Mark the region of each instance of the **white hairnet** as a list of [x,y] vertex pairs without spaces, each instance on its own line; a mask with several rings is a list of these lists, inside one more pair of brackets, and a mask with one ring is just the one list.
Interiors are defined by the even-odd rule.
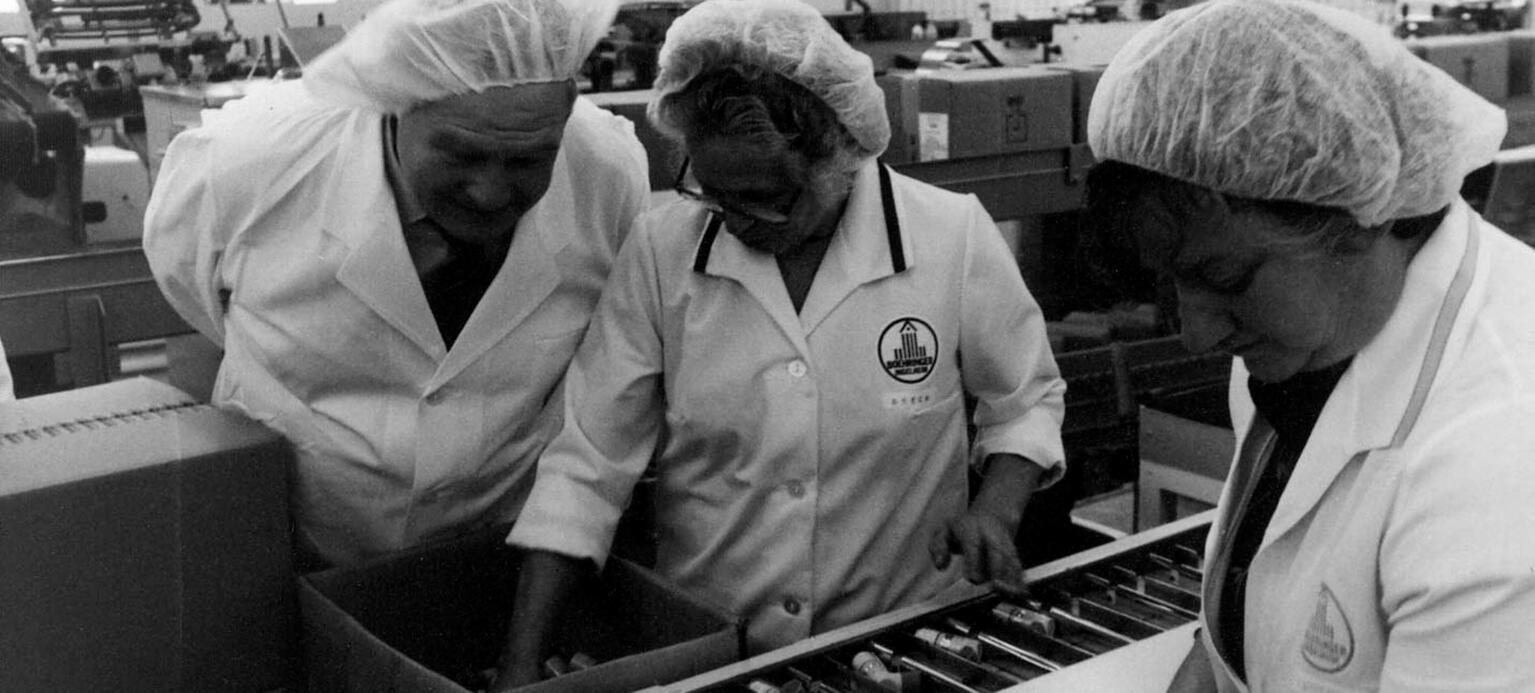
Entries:
[[377,7],[338,44],[305,69],[304,82],[316,96],[386,113],[401,113],[416,105],[452,96],[522,83],[558,81],[573,78],[598,40],[608,32],[616,12],[618,0],[393,0]]
[[1289,200],[1345,209],[1365,226],[1430,213],[1456,200],[1464,175],[1492,160],[1506,131],[1504,112],[1410,52],[1384,29],[1350,13],[1301,0],[1215,0],[1170,14],[1146,28],[1120,50],[1106,70],[1093,97],[1088,124],[1089,145],[1099,159],[1121,161],[1228,194],[1257,199]]
[[881,89],[876,84],[870,59],[847,44],[815,8],[798,0],[706,0],[673,21],[659,55],[659,73],[654,85],[656,97],[650,105],[651,120],[661,129],[676,137],[675,126],[657,117],[659,100],[683,89],[699,74],[734,63],[759,65],[802,85],[826,103],[862,149],[861,155],[874,158],[884,151],[891,134]]

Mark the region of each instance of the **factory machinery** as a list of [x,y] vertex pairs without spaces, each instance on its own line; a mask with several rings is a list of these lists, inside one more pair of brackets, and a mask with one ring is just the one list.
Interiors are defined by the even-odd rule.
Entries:
[[1035,568],[1028,573],[1029,594],[1016,598],[977,589],[854,624],[719,670],[646,693],[1037,693],[1041,691],[1163,690],[1188,650],[1200,608],[1203,548],[1213,511],[1208,511]]

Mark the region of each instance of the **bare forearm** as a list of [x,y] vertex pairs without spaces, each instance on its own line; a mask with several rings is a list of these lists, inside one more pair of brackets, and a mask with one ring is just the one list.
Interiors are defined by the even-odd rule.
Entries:
[[507,691],[510,684],[526,684],[537,680],[538,667],[547,655],[546,651],[555,627],[572,595],[593,571],[592,562],[545,551],[533,550],[524,555],[519,575],[497,689]]
[[972,509],[989,514],[1001,520],[1012,529],[1017,529],[1028,503],[1044,474],[1044,469],[1028,459],[1016,454],[1000,453],[988,457],[980,490],[972,504]]

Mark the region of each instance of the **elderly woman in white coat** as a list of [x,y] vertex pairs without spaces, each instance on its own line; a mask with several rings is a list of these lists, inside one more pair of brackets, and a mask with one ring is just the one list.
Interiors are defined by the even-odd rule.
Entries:
[[1135,38],[1112,60],[1095,94],[1089,121],[1090,144],[1101,162],[1090,177],[1090,207],[1105,229],[1124,234],[1146,265],[1168,273],[1177,287],[1183,334],[1191,349],[1225,351],[1236,357],[1230,396],[1240,448],[1207,541],[1202,633],[1171,686],[1176,691],[1535,691],[1535,383],[1535,252],[1481,219],[1457,194],[1464,174],[1490,161],[1504,134],[1504,114],[1404,48],[1381,28],[1353,15],[1298,0],[1218,0],[1168,15]]
[[293,500],[302,557],[315,564],[348,564],[482,526],[504,526],[514,520],[531,485],[536,457],[559,427],[562,379],[621,242],[647,201],[645,156],[628,122],[577,97],[574,75],[617,11],[613,0],[395,0],[375,8],[341,43],[306,68],[303,79],[266,88],[209,114],[205,126],[180,134],[170,146],[146,215],[145,249],[155,275],[172,306],[225,351],[213,399],[273,427],[294,443],[298,454]]
[[[650,213],[626,245],[570,375],[566,427],[540,461],[538,482],[509,541],[530,550],[521,573],[503,688],[527,679],[542,658],[540,637],[573,582],[565,576],[606,560],[617,521],[641,472],[654,462],[658,569],[685,589],[746,616],[751,647],[771,648],[932,596],[966,578],[1019,588],[1022,576],[1013,539],[1030,494],[1064,470],[1059,429],[1064,389],[1045,338],[1043,318],[997,228],[974,197],[950,193],[894,173],[875,161],[890,132],[869,60],[842,41],[814,8],[795,0],[707,0],[674,22],[663,48],[650,119],[679,142],[689,159],[677,185],[683,199]],[[975,442],[967,441],[965,392],[977,397]],[[971,465],[985,478],[973,502],[966,493]]]

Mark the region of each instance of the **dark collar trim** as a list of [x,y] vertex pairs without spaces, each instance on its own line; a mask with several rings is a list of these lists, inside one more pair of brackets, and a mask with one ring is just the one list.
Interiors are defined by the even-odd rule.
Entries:
[[888,167],[882,163],[876,163],[879,172],[882,201],[893,271],[898,274],[907,268],[902,241],[900,222],[895,205],[892,186]]
[[710,214],[709,220],[695,256],[693,271],[700,273],[705,273],[714,242],[718,234],[722,221],[720,215]]
[[[878,166],[880,188],[888,242],[893,271],[898,274],[908,268],[904,252],[900,222],[896,208],[892,184],[888,167],[881,163]],[[699,273],[705,273],[714,242],[717,237],[722,221],[721,216],[711,214],[707,225],[695,255],[693,270]]]

